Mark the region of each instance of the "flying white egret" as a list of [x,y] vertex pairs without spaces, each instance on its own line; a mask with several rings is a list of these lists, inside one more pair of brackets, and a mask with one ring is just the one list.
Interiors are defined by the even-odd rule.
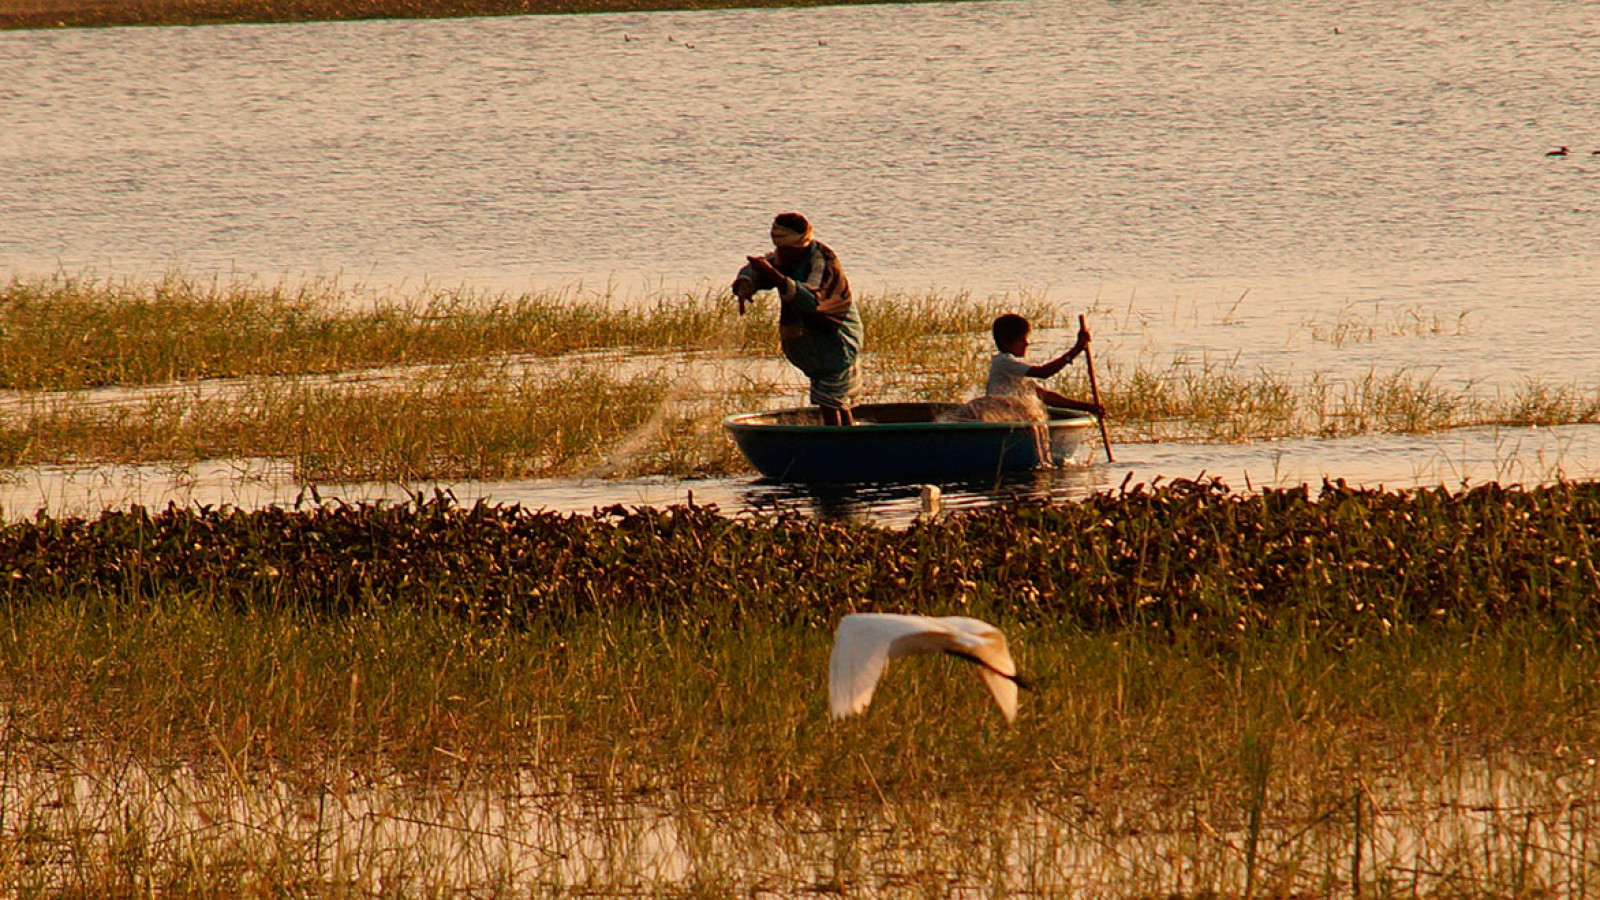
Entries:
[[935,617],[895,614],[862,613],[845,615],[837,627],[829,665],[830,709],[835,720],[861,713],[869,706],[878,682],[890,659],[913,654],[943,652],[972,662],[1009,723],[1016,715],[1019,687],[1032,689],[1027,680],[1019,676],[1002,633],[990,624],[968,617]]

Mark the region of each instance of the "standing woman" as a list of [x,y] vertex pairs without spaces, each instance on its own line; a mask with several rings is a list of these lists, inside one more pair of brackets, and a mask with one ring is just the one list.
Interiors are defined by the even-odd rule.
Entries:
[[820,408],[824,425],[853,425],[850,404],[860,385],[856,362],[863,338],[862,323],[853,306],[850,287],[834,251],[813,237],[811,224],[800,213],[788,212],[776,216],[770,229],[774,250],[762,256],[750,256],[731,286],[739,300],[741,315],[746,303],[757,290],[776,289],[780,298],[779,335],[784,356],[810,379],[810,402]]

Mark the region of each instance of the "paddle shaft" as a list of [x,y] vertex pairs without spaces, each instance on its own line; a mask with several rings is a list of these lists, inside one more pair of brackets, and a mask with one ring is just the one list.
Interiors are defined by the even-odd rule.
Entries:
[[[1091,353],[1089,347],[1085,345],[1083,354],[1085,359],[1091,389],[1092,399],[1094,403],[1102,408],[1102,414],[1097,417],[1108,462],[1114,462],[1113,456],[1103,412],[1104,407],[1101,403],[1097,385],[1097,381]],[[1084,315],[1079,314],[1080,330],[1087,331]]]

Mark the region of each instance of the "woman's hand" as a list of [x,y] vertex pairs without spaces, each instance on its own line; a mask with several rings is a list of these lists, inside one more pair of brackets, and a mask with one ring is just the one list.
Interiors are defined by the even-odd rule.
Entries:
[[739,315],[744,315],[746,311],[746,306],[755,292],[754,284],[747,278],[741,276],[733,282],[732,291],[738,300]]
[[748,256],[747,260],[755,272],[769,279],[781,279],[781,273],[763,256]]

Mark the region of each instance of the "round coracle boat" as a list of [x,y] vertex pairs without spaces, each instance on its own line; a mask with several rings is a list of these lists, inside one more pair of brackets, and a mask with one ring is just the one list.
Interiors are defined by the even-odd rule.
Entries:
[[747,460],[766,478],[789,482],[923,482],[971,478],[1059,465],[1071,460],[1096,419],[1086,413],[1050,408],[1046,422],[949,421],[960,405],[949,403],[885,403],[854,406],[854,426],[823,426],[819,409],[812,407],[732,415],[723,421],[726,429]]

